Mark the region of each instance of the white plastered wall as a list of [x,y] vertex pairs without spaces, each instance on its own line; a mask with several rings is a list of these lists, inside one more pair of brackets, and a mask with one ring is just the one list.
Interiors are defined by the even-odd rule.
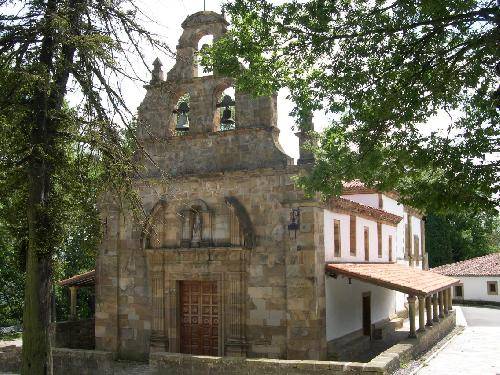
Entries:
[[[470,277],[458,277],[463,285],[463,299],[468,300],[489,301],[500,302],[500,294],[492,295],[487,294],[487,281],[497,281],[497,294],[500,287],[500,277],[488,276],[472,276]],[[453,289],[453,298],[455,298],[455,288],[451,288]]]
[[394,312],[394,299],[395,293],[391,290],[352,279],[350,284],[347,278],[340,276],[336,279],[332,277],[326,276],[326,320],[327,340],[329,341],[358,330],[362,328],[362,301],[363,293],[367,292],[371,292],[371,322],[375,323],[382,320],[390,318]]
[[370,194],[355,194],[343,195],[340,197],[371,207],[378,208],[378,202],[379,202],[377,193],[372,193]]
[[[364,237],[364,228],[369,227],[369,244],[370,248],[369,257],[369,262],[388,262],[389,258],[388,239],[389,235],[393,235],[393,247],[397,242],[397,231],[395,226],[382,224],[382,257],[378,257],[378,239],[377,222],[356,216],[356,254],[351,256],[350,249],[350,215],[343,214],[327,210],[324,210],[324,218],[325,222],[324,229],[325,253],[325,260],[328,262],[365,262]],[[334,252],[334,220],[340,220],[340,239],[341,257],[335,257]]]

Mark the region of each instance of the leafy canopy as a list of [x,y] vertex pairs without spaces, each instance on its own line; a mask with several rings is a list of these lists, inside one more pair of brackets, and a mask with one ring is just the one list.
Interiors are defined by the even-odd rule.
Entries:
[[[296,107],[293,113],[301,124],[312,111],[322,109],[332,114],[333,122],[312,146],[316,156],[316,164],[311,174],[299,181],[310,194],[318,190],[327,196],[341,193],[342,181],[359,179],[368,185],[383,190],[397,190],[401,195],[402,201],[429,212],[474,211],[492,210],[498,203],[498,161],[493,154],[498,149],[499,115],[498,65],[499,11],[494,0],[441,0],[405,1],[324,0],[288,1],[280,6],[266,0],[234,0],[226,2],[225,9],[231,20],[231,31],[204,54],[203,63],[212,66],[220,73],[236,77],[239,88],[263,95],[287,86]],[[450,114],[450,125],[441,133],[428,125],[429,118],[440,113]]]

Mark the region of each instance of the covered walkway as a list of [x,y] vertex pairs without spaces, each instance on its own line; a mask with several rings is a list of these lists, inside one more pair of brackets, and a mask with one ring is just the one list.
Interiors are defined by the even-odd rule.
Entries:
[[425,332],[425,326],[431,326],[436,322],[448,315],[452,308],[452,300],[451,287],[459,283],[458,279],[430,272],[412,268],[405,265],[390,263],[332,263],[326,265],[326,274],[335,278],[339,275],[355,279],[393,290],[408,294],[409,337],[416,337],[416,302],[418,298],[419,320],[419,327],[418,332]]

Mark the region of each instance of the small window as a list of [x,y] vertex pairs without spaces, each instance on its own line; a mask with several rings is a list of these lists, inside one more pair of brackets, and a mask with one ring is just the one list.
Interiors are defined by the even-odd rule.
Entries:
[[389,261],[392,262],[393,260],[393,246],[392,235],[389,235],[388,238],[388,243]]
[[341,247],[340,228],[340,221],[338,220],[334,220],[334,256],[336,257],[340,257],[341,255]]
[[487,287],[488,295],[498,295],[498,285],[497,281],[488,281],[487,283]]
[[382,223],[378,222],[377,225],[377,237],[378,243],[377,241],[378,258],[382,258],[382,253],[383,255],[382,248]]
[[352,256],[356,256],[356,250],[357,244],[356,237],[357,233],[356,222],[356,216],[352,215],[350,217],[350,255]]
[[456,298],[463,298],[463,285],[456,285],[454,288],[454,294]]
[[364,227],[364,247],[365,257],[365,261],[369,261],[369,254],[370,250],[369,245],[369,229],[368,227]]

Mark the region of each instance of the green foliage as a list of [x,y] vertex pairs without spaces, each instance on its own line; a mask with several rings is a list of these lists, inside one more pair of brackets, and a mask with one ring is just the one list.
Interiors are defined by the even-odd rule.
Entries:
[[443,216],[433,215],[428,215],[426,223],[426,249],[429,254],[429,261],[430,267],[435,267],[441,265],[468,259],[488,254],[494,252],[500,252],[500,242],[498,239],[498,234],[500,230],[499,220],[499,216],[484,214],[479,215],[473,214],[456,214]]
[[[325,0],[289,1],[277,6],[266,0],[234,0],[227,3],[225,9],[231,20],[232,29],[205,52],[201,63],[215,67],[213,71],[236,77],[238,88],[258,94],[267,94],[287,86],[296,105],[293,113],[300,123],[314,110],[323,109],[330,113],[334,121],[319,139],[319,147],[314,147],[317,163],[312,173],[298,181],[311,194],[319,190],[326,196],[341,194],[342,181],[357,179],[382,191],[397,190],[403,202],[425,211],[439,213],[492,211],[498,203],[498,162],[492,154],[498,149],[499,120],[498,59],[498,26],[499,8],[491,0],[413,1],[363,1]],[[449,113],[451,122],[449,129],[440,132],[426,124],[430,118],[439,113]]]
[[18,249],[16,249],[16,241],[5,227],[5,223],[0,221],[0,313],[0,327],[7,326],[18,325],[21,321],[23,311],[24,285],[24,273],[21,268],[23,268],[19,261]]
[[[11,247],[20,257],[25,269],[22,374],[50,374],[49,362],[50,345],[47,334],[50,314],[51,277],[66,276],[82,268],[88,268],[99,230],[95,200],[100,192],[111,191],[118,204],[125,202],[141,212],[132,184],[139,171],[133,160],[133,129],[128,129],[125,138],[120,128],[130,128],[130,113],[123,98],[120,83],[125,79],[134,79],[136,61],[144,61],[143,48],[147,45],[170,51],[141,25],[147,20],[132,0],[64,0],[30,1],[0,0],[3,12],[0,16],[0,144],[0,194],[5,200],[0,208],[0,223],[5,226],[12,241]],[[70,108],[67,104],[67,93],[80,100],[78,105]]]

